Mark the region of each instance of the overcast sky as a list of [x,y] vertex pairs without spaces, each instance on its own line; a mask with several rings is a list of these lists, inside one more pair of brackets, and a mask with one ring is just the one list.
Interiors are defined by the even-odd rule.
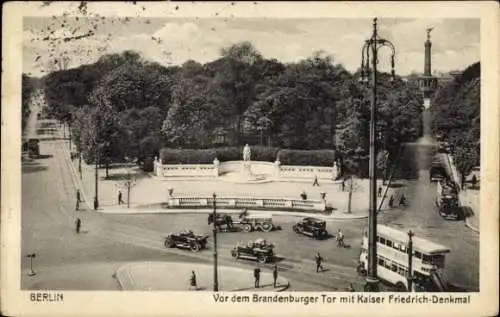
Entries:
[[[24,72],[37,76],[44,75],[41,70],[46,69],[52,54],[57,57],[60,52],[66,51],[70,57],[69,67],[74,67],[97,60],[102,54],[131,50],[138,51],[146,59],[163,63],[180,64],[190,59],[203,63],[220,57],[220,49],[241,41],[249,41],[267,58],[275,58],[285,63],[297,61],[309,57],[316,51],[322,50],[334,57],[334,61],[343,65],[350,71],[357,70],[361,61],[361,47],[364,40],[370,37],[372,30],[372,19],[324,18],[320,19],[268,18],[132,18],[128,21],[117,17],[96,20],[95,18],[63,18],[37,17],[24,19],[24,37],[23,66]],[[379,22],[379,35],[393,42],[396,48],[396,72],[402,76],[414,71],[423,72],[424,44],[426,37],[426,28],[433,27],[432,36],[432,56],[433,70],[443,72],[462,69],[480,59],[480,32],[478,19],[397,19],[381,18]],[[54,30],[53,36],[65,36],[82,34],[93,28],[93,24],[97,24],[94,36],[56,45],[52,53],[47,41],[41,39]],[[389,70],[389,51],[381,53],[380,70]]]

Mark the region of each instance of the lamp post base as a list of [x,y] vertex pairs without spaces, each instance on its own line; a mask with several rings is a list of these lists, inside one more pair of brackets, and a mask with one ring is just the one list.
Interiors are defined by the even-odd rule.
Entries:
[[366,283],[364,287],[364,291],[367,292],[377,292],[381,289],[379,289],[379,284],[380,280],[376,278],[368,277],[366,279]]
[[32,271],[29,271],[27,275],[31,277],[36,275],[36,273],[35,272],[31,270]]

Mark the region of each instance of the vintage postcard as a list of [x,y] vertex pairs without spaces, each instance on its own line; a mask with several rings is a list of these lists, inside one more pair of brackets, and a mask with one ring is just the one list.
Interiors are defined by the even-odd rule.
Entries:
[[498,314],[499,38],[499,11],[497,2],[142,2],[42,1],[38,2],[10,2],[4,5],[2,47],[2,146],[1,311],[8,316],[487,316]]

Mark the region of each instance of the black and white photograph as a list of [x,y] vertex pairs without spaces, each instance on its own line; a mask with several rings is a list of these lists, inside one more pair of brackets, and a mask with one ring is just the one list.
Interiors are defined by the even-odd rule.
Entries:
[[[497,121],[487,117],[482,92],[484,88],[484,24],[479,13],[469,15],[388,15],[378,11],[358,16],[282,15],[273,14],[238,14],[237,6],[251,7],[252,3],[217,3],[209,13],[186,14],[188,3],[166,3],[161,7],[132,1],[105,7],[87,1],[62,3],[47,1],[30,3],[32,15],[21,14],[22,32],[16,35],[20,46],[18,104],[8,105],[18,108],[18,143],[19,215],[16,289],[25,293],[28,304],[46,306],[70,300],[72,291],[140,294],[178,292],[176,296],[203,296],[203,301],[231,313],[231,296],[245,302],[285,306],[290,310],[321,305],[321,311],[335,310],[335,304],[401,304],[410,301],[405,307],[445,304],[465,307],[498,275],[483,277],[485,264],[479,250],[492,245],[490,257],[497,258],[498,216],[493,210],[499,199],[480,204],[486,176],[497,187],[498,160],[485,171],[485,155],[498,155],[496,148],[488,152],[484,136],[498,139]],[[492,126],[481,125],[481,112]]]

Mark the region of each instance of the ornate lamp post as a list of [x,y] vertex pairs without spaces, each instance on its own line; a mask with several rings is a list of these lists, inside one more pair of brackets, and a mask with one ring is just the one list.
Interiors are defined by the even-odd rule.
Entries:
[[[394,69],[395,47],[390,41],[380,38],[377,32],[377,18],[373,18],[373,32],[371,38],[365,41],[362,51],[361,76],[360,81],[368,84],[370,75],[372,82],[371,116],[370,121],[370,162],[369,166],[370,190],[369,206],[368,261],[368,272],[366,280],[365,291],[378,291],[377,262],[376,229],[377,231],[377,197],[376,192],[377,188],[376,167],[376,132],[375,125],[376,121],[377,93],[377,76],[378,52],[379,48],[386,46],[392,49],[391,62],[391,80],[394,80]],[[371,58],[371,69],[370,66],[370,56]]]
[[216,212],[216,195],[217,194],[213,193],[213,228],[212,228],[214,244],[213,248],[214,266],[213,288],[213,289],[216,293],[218,290],[218,268],[217,247],[217,241]]
[[412,239],[414,235],[414,233],[410,230],[408,233],[409,240],[408,241],[408,249],[407,247],[408,255],[408,264],[407,281],[408,287],[407,287],[409,292],[412,292],[413,276],[412,272],[413,252],[413,241]]

